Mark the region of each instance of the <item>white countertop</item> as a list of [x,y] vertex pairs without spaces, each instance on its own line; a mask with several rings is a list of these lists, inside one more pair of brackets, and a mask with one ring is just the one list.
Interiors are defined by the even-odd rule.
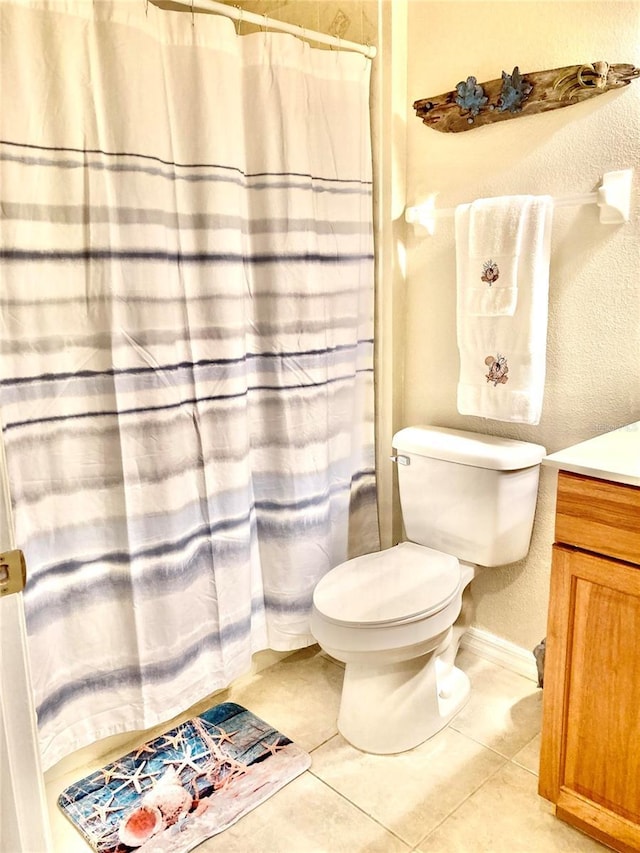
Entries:
[[542,464],[568,471],[611,481],[640,486],[640,421],[608,433],[600,435],[563,450],[553,453],[543,458]]

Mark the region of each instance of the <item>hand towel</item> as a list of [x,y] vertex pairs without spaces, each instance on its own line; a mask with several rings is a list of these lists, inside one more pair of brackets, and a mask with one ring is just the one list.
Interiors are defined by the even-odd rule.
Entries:
[[457,318],[457,338],[460,357],[460,372],[457,393],[459,413],[519,423],[538,424],[541,416],[546,366],[546,333],[547,329],[550,247],[553,201],[550,196],[528,196],[523,204],[525,211],[523,228],[518,227],[518,248],[513,282],[518,293],[513,314],[502,313],[480,314],[470,308],[468,290],[468,274],[471,243],[470,205],[461,205],[456,210]]
[[532,224],[530,218],[531,196],[514,196],[499,198],[480,199],[469,205],[468,257],[462,254],[458,272],[459,280],[466,291],[466,312],[475,315],[491,315],[514,314],[517,302],[517,268],[523,239]]

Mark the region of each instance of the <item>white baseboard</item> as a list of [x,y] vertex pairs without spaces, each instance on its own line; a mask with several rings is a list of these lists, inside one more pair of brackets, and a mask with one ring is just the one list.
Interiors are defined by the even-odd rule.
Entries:
[[479,628],[471,627],[464,635],[461,642],[462,647],[511,671],[536,682],[538,679],[536,662],[532,652]]

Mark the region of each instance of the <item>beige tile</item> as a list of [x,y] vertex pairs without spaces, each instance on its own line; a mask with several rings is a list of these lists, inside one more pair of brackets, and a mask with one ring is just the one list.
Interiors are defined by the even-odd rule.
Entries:
[[376,0],[363,0],[362,5],[362,18],[363,38],[364,42],[374,45],[378,44],[378,5]]
[[[229,5],[239,7],[244,11],[293,24],[307,29],[338,36],[347,40],[372,44],[377,44],[377,0],[222,0]],[[245,35],[262,30],[264,26],[243,21],[239,24],[240,34]],[[317,43],[315,47],[327,47]]]
[[321,31],[346,40],[359,42],[362,38],[362,4],[356,0],[341,0],[341,2],[325,2],[321,4],[319,14],[319,26]]
[[502,757],[454,731],[446,729],[415,749],[401,754],[378,756],[359,752],[339,735],[312,753],[312,772],[409,844],[415,844],[490,776],[506,762]]
[[264,4],[269,7],[265,10],[267,14],[282,21],[309,29],[315,30],[319,30],[319,3],[314,0],[305,0],[305,2],[299,2],[296,0],[280,0],[282,1]]
[[[265,16],[309,29],[318,30],[319,3],[315,0],[264,0],[222,0],[229,5],[239,7],[244,11],[261,16]],[[242,21],[239,25],[241,35],[246,35],[263,29],[262,23],[254,24]]]
[[452,728],[499,752],[510,759],[539,733],[541,728],[542,692],[533,681],[509,671],[466,650],[462,650],[458,656],[457,663],[471,679],[471,693],[469,701],[451,723]]
[[541,734],[538,734],[521,750],[514,756],[513,761],[528,770],[538,775],[539,771],[540,751],[541,741]]
[[316,645],[294,654],[263,672],[243,680],[218,697],[216,701],[234,701],[244,706],[282,732],[304,749],[310,751],[337,733],[336,724],[343,679],[343,670],[322,654]]
[[306,772],[223,833],[198,846],[198,853],[408,853],[409,848],[378,824],[310,774]]
[[528,771],[509,763],[490,779],[417,847],[415,853],[513,853],[593,853],[606,850],[603,846],[553,816],[551,805],[537,795],[537,778]]

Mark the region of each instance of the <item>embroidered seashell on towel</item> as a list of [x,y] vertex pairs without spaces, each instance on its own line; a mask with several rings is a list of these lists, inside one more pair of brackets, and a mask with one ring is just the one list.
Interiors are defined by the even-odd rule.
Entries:
[[468,258],[460,257],[459,278],[465,292],[465,304],[467,313],[480,316],[513,315],[517,305],[518,287],[517,282],[518,264],[523,245],[528,250],[531,236],[530,232],[535,226],[535,198],[530,196],[511,196],[511,197],[480,199],[468,205],[469,228],[468,235]]
[[460,355],[460,375],[458,387],[458,409],[460,413],[506,421],[536,424],[540,421],[545,378],[550,246],[553,199],[549,196],[514,196],[481,200],[456,208],[457,322],[457,336]]

